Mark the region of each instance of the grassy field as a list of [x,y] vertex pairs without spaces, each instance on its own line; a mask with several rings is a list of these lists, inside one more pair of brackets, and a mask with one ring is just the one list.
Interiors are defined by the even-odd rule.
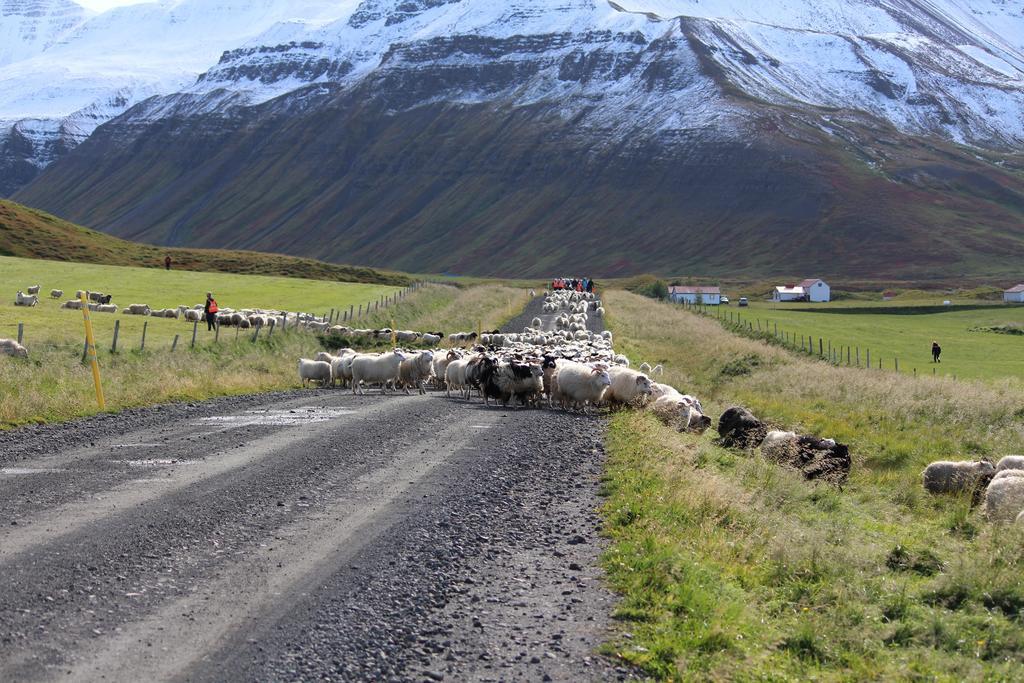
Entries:
[[612,648],[656,677],[692,680],[1019,680],[1024,674],[1024,536],[1020,529],[990,526],[964,498],[926,496],[919,473],[930,460],[999,456],[1024,450],[1024,386],[1018,381],[956,381],[942,377],[917,378],[834,366],[725,331],[717,322],[625,292],[607,292],[604,297],[617,348],[636,359],[665,363],[667,381],[699,396],[714,419],[729,405],[743,404],[774,425],[835,438],[850,445],[855,467],[844,489],[815,485],[754,455],[716,447],[713,431],[701,436],[676,433],[642,413],[618,413],[610,424],[604,513],[612,544],[604,559],[612,583],[624,596],[617,613],[630,635]]
[[[728,306],[709,310],[712,315],[733,316],[752,323],[755,331],[765,329],[796,340],[797,347],[811,337],[816,352],[820,338],[827,352],[830,341],[833,347],[851,347],[851,363],[856,365],[856,352],[859,347],[861,365],[865,365],[868,349],[871,354],[872,366],[877,368],[880,358],[884,369],[894,370],[897,358],[900,372],[954,375],[959,378],[999,379],[1006,377],[1024,378],[1024,336],[994,333],[980,329],[1007,325],[1024,326],[1024,306],[1017,306],[960,301],[949,307],[934,299],[885,302],[844,301],[827,304],[774,304],[767,302],[754,302],[747,308]],[[932,340],[938,341],[943,351],[941,364],[932,364],[930,351]]]
[[[64,289],[66,299],[73,298],[77,288],[114,294],[114,304],[145,303],[156,309],[204,303],[206,291],[212,291],[220,306],[226,308],[261,308],[311,312],[320,315],[333,309],[342,310],[397,292],[399,288],[370,284],[335,282],[294,278],[135,268],[0,257],[0,337],[16,338],[18,323],[24,323],[25,344],[32,350],[36,345],[77,343],[80,350],[84,335],[81,311],[59,309],[60,301],[48,298],[50,289]],[[168,348],[175,334],[191,337],[192,325],[183,321],[123,315],[92,313],[98,347],[109,348],[115,319],[120,320],[120,343],[126,348],[139,345],[143,323],[147,322],[147,347]],[[43,286],[39,306],[29,308],[13,306],[15,292],[36,284]],[[204,343],[209,341],[205,328],[201,337]],[[224,334],[234,335],[235,331],[225,329]]]
[[[159,308],[201,302],[206,291],[212,289],[222,306],[279,308],[323,313],[332,307],[339,309],[397,290],[390,287],[287,278],[186,272],[62,263],[0,257],[0,289],[11,293],[0,305],[0,337],[16,337],[18,321],[25,323],[25,343],[30,352],[29,361],[0,357],[0,429],[30,422],[51,422],[97,412],[89,368],[80,364],[84,334],[81,311],[59,310],[57,301],[45,299],[35,308],[14,307],[13,292],[34,283],[71,292],[86,287],[115,294],[115,302],[140,302]],[[113,410],[175,400],[198,400],[215,396],[297,387],[296,358],[314,355],[322,346],[319,337],[306,333],[277,333],[268,341],[265,332],[255,345],[244,332],[236,339],[234,328],[222,328],[219,344],[202,324],[196,349],[188,348],[193,325],[174,320],[92,313],[108,409]],[[492,328],[518,312],[526,299],[526,290],[481,286],[471,287],[429,286],[416,291],[396,305],[354,323],[358,326],[376,327],[394,320],[399,327],[451,331],[476,328],[477,320]],[[115,319],[120,321],[119,352],[109,353]],[[148,323],[145,353],[138,350],[143,322]],[[177,352],[169,353],[174,334],[181,335]]]

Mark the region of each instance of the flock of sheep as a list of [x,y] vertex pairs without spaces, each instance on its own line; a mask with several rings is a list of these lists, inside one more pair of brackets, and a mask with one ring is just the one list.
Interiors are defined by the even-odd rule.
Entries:
[[[375,386],[383,393],[393,390],[425,392],[430,387],[470,401],[475,395],[488,404],[558,407],[588,412],[601,407],[642,407],[652,410],[659,418],[681,430],[703,431],[711,424],[696,397],[684,395],[671,386],[652,381],[663,369],[645,364],[633,370],[627,357],[612,350],[612,332],[595,333],[588,330],[589,315],[603,316],[604,310],[592,292],[551,291],[544,294],[543,313],[556,314],[553,330],[546,330],[540,317],[518,333],[489,332],[481,334],[462,332],[446,335],[452,348],[411,351],[395,349],[382,353],[362,353],[349,347],[332,354],[325,352],[298,361],[298,375],[304,386],[314,381],[321,386],[340,385],[360,394]],[[445,338],[443,334],[384,330],[354,330],[335,325],[326,332],[352,338],[365,337],[436,345]]]
[[983,498],[985,518],[994,522],[1014,522],[1024,525],[1024,455],[1009,455],[1002,458],[994,465],[989,460],[971,461],[939,461],[929,464],[922,473],[924,489],[933,494],[970,494],[976,503]]

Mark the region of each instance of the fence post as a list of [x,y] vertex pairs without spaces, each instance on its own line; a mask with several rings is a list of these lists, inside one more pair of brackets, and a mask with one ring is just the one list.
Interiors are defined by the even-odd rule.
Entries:
[[235,341],[237,342],[238,337],[240,329],[240,326],[237,326],[236,324],[235,329],[236,330]]
[[17,341],[20,346],[23,341],[24,323],[19,323],[18,328]]
[[272,318],[269,323],[268,340],[272,338],[273,332],[276,324],[276,320]]
[[865,366],[866,370],[871,368],[871,364],[870,349],[866,349],[866,362]]
[[144,324],[142,333],[142,337],[140,346],[140,350],[144,350],[145,346],[145,342],[148,325],[148,321],[144,321]]
[[220,326],[219,319],[215,321],[215,343],[219,343],[219,334]]
[[359,304],[359,306],[358,317],[361,318],[362,316],[362,304]]
[[117,345],[119,333],[119,320],[115,320],[115,325],[113,335],[113,340],[112,344],[111,353],[116,353],[117,349]]
[[856,363],[857,367],[860,367],[860,355],[859,346],[857,346],[856,349]]
[[196,340],[198,325],[198,321],[194,321],[194,323],[191,341],[191,347],[194,348]]
[[256,326],[254,334],[252,339],[252,343],[254,343],[257,341],[261,327],[262,326]]
[[329,322],[333,324],[334,320],[335,310],[334,308],[331,308],[330,314],[330,318]]
[[898,359],[899,358],[894,358],[894,363],[895,371],[899,373]]
[[822,338],[819,337],[819,356],[823,356],[823,342]]
[[179,335],[177,333],[172,341],[172,345],[171,352],[174,352],[179,339]]

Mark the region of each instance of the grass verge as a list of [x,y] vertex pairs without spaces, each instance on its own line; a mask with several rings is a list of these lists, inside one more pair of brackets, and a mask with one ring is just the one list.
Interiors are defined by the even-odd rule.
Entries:
[[808,482],[751,454],[718,448],[711,437],[675,433],[644,414],[618,414],[610,421],[604,515],[612,544],[604,560],[611,580],[624,597],[617,614],[632,637],[615,642],[610,649],[656,678],[695,680],[916,680],[1017,679],[1024,675],[1024,538],[1019,528],[990,526],[965,499],[924,495],[919,472],[930,460],[1017,452],[1024,443],[1024,393],[1019,382],[984,383],[922,378],[837,367],[727,332],[716,322],[624,292],[605,292],[616,347],[636,359],[664,363],[669,382],[701,397],[710,415],[738,402],[776,425],[830,436],[851,444],[855,470],[843,491]]

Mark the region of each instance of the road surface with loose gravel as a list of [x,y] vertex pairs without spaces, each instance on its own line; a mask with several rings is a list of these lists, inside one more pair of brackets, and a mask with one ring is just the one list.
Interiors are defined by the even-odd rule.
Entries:
[[[597,512],[603,429],[599,418],[544,410],[512,410],[431,395],[355,396],[344,390],[307,390],[154,407],[0,434],[0,681],[565,680],[614,680],[630,673],[596,652],[610,637],[614,598],[602,582]],[[537,300],[509,328],[520,327],[540,309]]]

